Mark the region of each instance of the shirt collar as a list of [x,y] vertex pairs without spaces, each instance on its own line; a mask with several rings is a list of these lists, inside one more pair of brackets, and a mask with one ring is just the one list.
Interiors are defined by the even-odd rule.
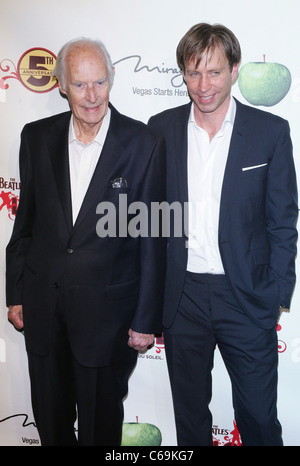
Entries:
[[[230,123],[233,126],[235,118],[236,110],[236,103],[233,97],[231,95],[229,106],[220,131],[224,129],[226,123]],[[189,124],[193,124],[198,127],[198,126],[195,120],[194,111],[194,103],[192,103],[189,119]]]
[[[108,106],[108,110],[106,114],[103,119],[101,126],[96,136],[92,142],[90,144],[96,143],[103,147],[105,140],[109,126],[110,122],[111,114],[111,110]],[[82,144],[77,138],[75,132],[73,123],[74,119],[73,114],[72,114],[69,126],[69,135],[68,139],[69,145],[73,143],[75,140],[78,144]]]

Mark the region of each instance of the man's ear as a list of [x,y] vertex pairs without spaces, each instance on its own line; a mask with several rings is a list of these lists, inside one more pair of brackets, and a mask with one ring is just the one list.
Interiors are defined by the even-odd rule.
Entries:
[[58,77],[58,84],[60,93],[63,93],[61,94],[67,95],[67,93],[63,86],[62,85],[61,81]]
[[232,76],[232,83],[233,85],[236,81],[238,77],[239,69],[239,64],[234,64],[232,70],[231,74]]

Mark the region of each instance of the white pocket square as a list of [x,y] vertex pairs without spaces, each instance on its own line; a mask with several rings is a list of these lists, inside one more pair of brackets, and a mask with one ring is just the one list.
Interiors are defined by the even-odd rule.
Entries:
[[242,168],[242,171],[252,170],[253,169],[260,168],[267,165],[267,163],[263,163],[263,164],[252,166]]

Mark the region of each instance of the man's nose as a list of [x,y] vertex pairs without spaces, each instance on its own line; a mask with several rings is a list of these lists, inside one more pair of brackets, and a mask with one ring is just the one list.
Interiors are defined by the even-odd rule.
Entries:
[[204,93],[209,90],[211,86],[209,77],[202,75],[199,79],[199,84],[198,82],[199,90],[203,93]]
[[95,102],[97,98],[97,94],[93,83],[89,83],[87,86],[86,93],[86,99],[90,101],[91,102]]

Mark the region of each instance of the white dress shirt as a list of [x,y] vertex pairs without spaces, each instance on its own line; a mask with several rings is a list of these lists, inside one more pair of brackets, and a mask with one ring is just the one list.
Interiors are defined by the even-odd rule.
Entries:
[[71,193],[72,205],[73,225],[75,222],[77,217],[98,161],[105,141],[110,121],[110,116],[111,112],[109,108],[102,122],[100,129],[95,138],[92,142],[86,145],[79,141],[76,137],[73,122],[73,115],[71,118],[69,129],[69,161],[70,173]]
[[187,271],[198,273],[223,274],[224,272],[218,245],[218,230],[220,203],[222,186],[236,110],[236,103],[231,96],[230,104],[221,128],[210,142],[208,132],[196,125],[194,114],[194,105],[192,105],[188,126],[188,194],[189,198],[188,219],[188,262]]

